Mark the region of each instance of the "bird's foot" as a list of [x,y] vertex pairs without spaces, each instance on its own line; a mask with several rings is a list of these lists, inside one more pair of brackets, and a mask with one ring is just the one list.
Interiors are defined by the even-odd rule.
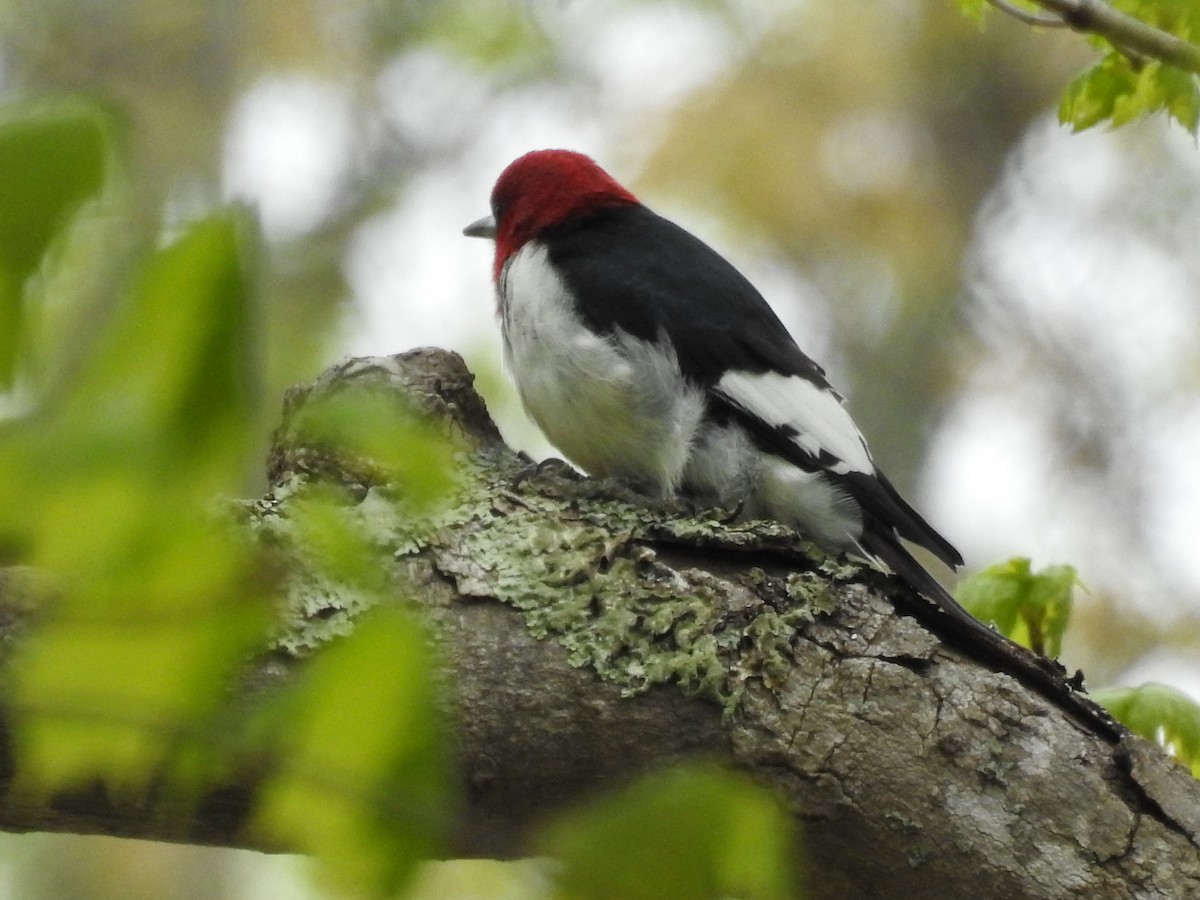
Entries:
[[519,487],[528,480],[544,476],[559,477],[574,481],[581,480],[583,476],[566,461],[555,457],[549,457],[543,460],[536,462],[522,452],[519,456],[526,465],[512,478],[513,487]]

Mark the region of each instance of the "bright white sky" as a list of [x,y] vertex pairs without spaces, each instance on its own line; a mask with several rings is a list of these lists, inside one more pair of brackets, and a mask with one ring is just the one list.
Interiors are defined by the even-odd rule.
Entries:
[[[1095,527],[1111,510],[1101,485],[1081,486],[1063,475],[1051,436],[1056,414],[1024,369],[1020,347],[986,346],[976,371],[936,437],[919,503],[971,560],[992,560],[1039,551],[1034,566],[1067,560],[1080,566],[1085,581],[1169,616],[1171,608],[1200,606],[1200,414],[1196,403],[1155,416],[1155,398],[1178,397],[1200,354],[1200,299],[1195,294],[1198,275],[1160,247],[1102,223],[1148,176],[1130,172],[1120,133],[1070,135],[1048,121],[1038,124],[1012,162],[1008,200],[981,210],[972,265],[986,267],[1044,333],[1103,359],[1146,438],[1129,463],[1146,471],[1142,529],[1158,538],[1142,570],[1169,568],[1174,588],[1169,602],[1161,599],[1164,582],[1140,576],[1124,550],[1123,531]],[[346,323],[345,352],[358,355],[388,354],[424,344],[460,350],[474,369],[498,366],[499,353],[490,280],[491,243],[462,237],[461,227],[486,213],[492,181],[507,162],[530,148],[564,146],[590,153],[628,183],[655,136],[645,135],[646,146],[613,145],[621,118],[667,107],[736,58],[728,31],[701,9],[680,3],[605,12],[603,5],[572,4],[572,12],[594,20],[558,36],[603,87],[597,100],[539,88],[496,94],[461,63],[430,49],[407,54],[385,69],[376,88],[383,117],[436,159],[442,147],[456,150],[407,184],[394,205],[361,227],[346,249],[345,268],[358,310]],[[245,93],[233,114],[226,143],[226,192],[258,204],[269,239],[283,241],[317,226],[373,141],[372,127],[342,88],[312,77],[283,76],[262,80]],[[816,357],[829,347],[828,323],[796,274],[722,235],[719,224],[644,198],[734,256]],[[511,391],[492,404],[510,441],[537,456],[551,451],[516,409]],[[1168,660],[1169,680],[1200,698],[1200,670],[1193,661]],[[1200,181],[1200,150],[1179,133],[1171,148]],[[1146,660],[1144,672],[1163,681],[1161,660]],[[1191,235],[1200,234],[1200,203],[1192,211]],[[870,135],[837,135],[842,146]]]

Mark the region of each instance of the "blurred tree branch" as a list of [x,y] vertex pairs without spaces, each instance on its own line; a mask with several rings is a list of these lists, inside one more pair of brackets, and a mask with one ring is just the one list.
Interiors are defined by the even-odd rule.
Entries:
[[[331,485],[353,499],[346,509],[379,525],[406,521],[395,485],[372,482],[371,466],[305,434],[302,412],[323,394],[364,391],[412,402],[457,438],[467,460],[454,505],[434,525],[382,541],[377,562],[398,602],[415,602],[431,624],[443,659],[439,680],[454,732],[459,780],[465,793],[452,851],[462,857],[528,854],[537,826],[549,813],[656,767],[699,756],[735,767],[775,789],[803,826],[812,898],[887,895],[895,899],[957,895],[970,883],[974,898],[1056,898],[1080,892],[1093,896],[1186,896],[1200,890],[1200,785],[1156,748],[1128,735],[1101,734],[937,633],[937,617],[883,576],[825,557],[785,530],[769,524],[735,526],[678,508],[652,508],[620,488],[550,468],[533,471],[504,445],[459,357],[439,351],[416,351],[399,357],[348,361],[290,396],[271,458],[271,490],[243,508],[247,523],[274,543],[305,485]],[[110,793],[99,785],[39,803],[20,792],[11,749],[0,756],[0,828],[67,831],[254,847],[262,843],[246,825],[270,759],[248,759],[197,797],[152,787],[140,796]],[[280,625],[285,636],[248,671],[235,705],[269,696],[356,618],[352,604],[333,592],[319,605],[293,604]],[[28,579],[12,572],[0,580],[0,644],[18,644],[33,607]],[[301,548],[278,544],[279,559],[301,594],[308,578]]]
[[1033,15],[1004,0],[987,0],[994,6],[1009,15],[1029,24],[1046,27],[1066,26],[1078,31],[1103,37],[1122,51],[1136,56],[1153,58],[1194,74],[1200,74],[1200,47],[1120,11],[1102,0],[1031,0],[1037,5],[1049,11],[1050,17]]
[[1066,21],[1060,15],[1050,14],[1034,13],[1006,0],[987,0],[994,6],[1006,14],[1026,24],[1048,28],[1069,27]]

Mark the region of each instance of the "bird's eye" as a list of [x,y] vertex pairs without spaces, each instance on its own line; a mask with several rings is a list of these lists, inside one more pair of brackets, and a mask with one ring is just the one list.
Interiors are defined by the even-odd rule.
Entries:
[[501,219],[508,206],[508,203],[504,201],[494,200],[491,205],[493,219],[498,223]]

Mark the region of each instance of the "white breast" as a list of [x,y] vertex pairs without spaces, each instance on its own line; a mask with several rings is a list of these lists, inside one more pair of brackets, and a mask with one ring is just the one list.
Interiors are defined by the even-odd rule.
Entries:
[[704,409],[703,392],[683,381],[674,351],[666,340],[650,343],[619,331],[611,336],[600,336],[586,328],[564,283],[549,264],[545,248],[533,241],[517,252],[506,265],[500,284],[505,358],[527,412],[561,453],[592,475],[628,478],[669,493],[677,489]]

